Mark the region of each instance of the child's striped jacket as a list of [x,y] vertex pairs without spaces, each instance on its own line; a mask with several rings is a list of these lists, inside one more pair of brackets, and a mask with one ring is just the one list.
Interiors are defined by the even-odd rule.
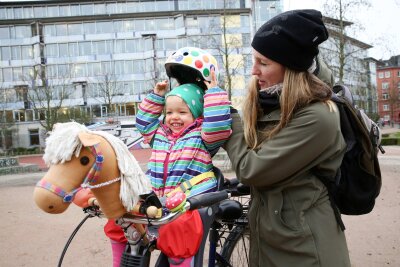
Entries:
[[[151,180],[153,189],[158,196],[163,196],[185,181],[199,174],[206,172],[211,171],[213,167],[211,157],[229,137],[231,133],[231,127],[230,104],[226,92],[219,88],[215,87],[207,90],[204,96],[204,118],[198,118],[176,138],[172,133],[159,119],[165,106],[165,97],[152,93],[147,96],[139,106],[139,110],[136,119],[136,126],[143,136],[145,143],[150,143],[153,150],[149,161],[147,174]],[[203,181],[191,188],[190,196],[216,190],[217,181],[215,177]]]

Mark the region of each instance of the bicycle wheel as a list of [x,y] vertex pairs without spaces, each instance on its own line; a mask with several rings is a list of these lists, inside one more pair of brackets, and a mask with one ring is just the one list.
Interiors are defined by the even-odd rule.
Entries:
[[249,266],[249,239],[250,235],[247,223],[242,225],[236,225],[231,231],[226,239],[224,243],[221,251],[221,255],[232,267],[236,267]]

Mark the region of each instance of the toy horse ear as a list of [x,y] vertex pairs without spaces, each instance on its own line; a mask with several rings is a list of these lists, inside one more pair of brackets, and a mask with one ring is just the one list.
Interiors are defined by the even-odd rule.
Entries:
[[82,132],[78,134],[78,136],[80,140],[83,145],[83,146],[88,147],[92,146],[101,142],[101,139],[98,135],[92,134],[86,132]]

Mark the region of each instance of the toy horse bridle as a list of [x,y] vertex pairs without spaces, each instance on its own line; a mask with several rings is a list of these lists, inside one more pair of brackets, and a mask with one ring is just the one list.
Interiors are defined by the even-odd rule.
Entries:
[[92,185],[98,178],[103,165],[104,159],[102,152],[98,148],[98,143],[90,147],[87,147],[92,153],[95,157],[95,161],[86,176],[82,184],[78,187],[73,189],[68,193],[58,186],[54,185],[43,179],[36,184],[37,187],[41,187],[54,193],[62,198],[64,202],[68,202],[68,203],[72,202],[76,193],[80,190],[84,188],[90,188],[88,189],[103,187],[118,181],[122,178],[119,177],[105,182],[100,184]]

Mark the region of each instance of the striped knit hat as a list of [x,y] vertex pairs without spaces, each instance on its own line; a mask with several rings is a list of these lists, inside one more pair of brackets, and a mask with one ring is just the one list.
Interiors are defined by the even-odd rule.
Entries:
[[192,114],[195,119],[202,115],[203,113],[204,100],[203,95],[204,97],[204,92],[201,88],[194,84],[184,84],[177,87],[176,87],[168,93],[167,93],[165,97],[172,96],[177,96],[181,98],[188,106]]

